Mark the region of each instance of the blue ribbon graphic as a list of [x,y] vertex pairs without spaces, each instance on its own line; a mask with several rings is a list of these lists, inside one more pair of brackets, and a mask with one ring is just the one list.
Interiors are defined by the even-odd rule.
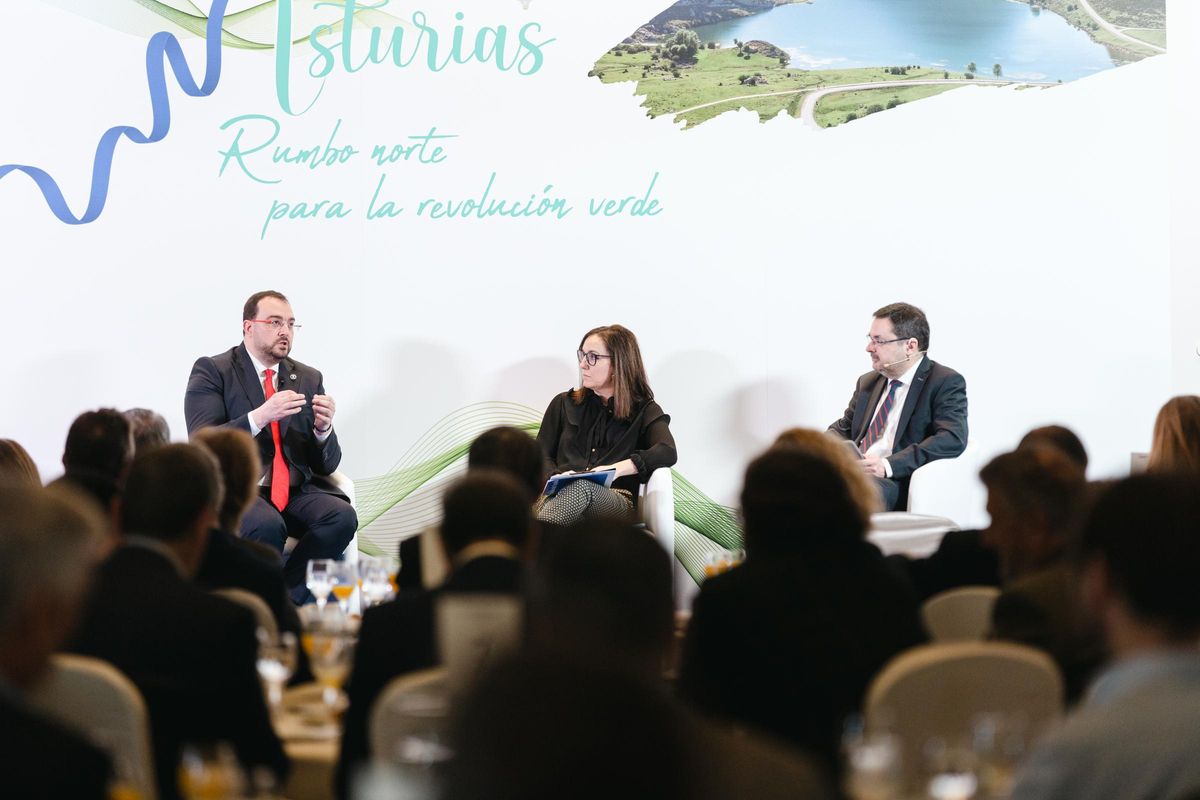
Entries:
[[86,211],[79,217],[74,216],[56,182],[46,171],[38,167],[15,164],[0,165],[0,180],[11,172],[22,172],[31,177],[40,189],[51,211],[64,223],[74,225],[91,223],[99,217],[106,203],[115,148],[122,135],[137,144],[149,144],[163,140],[170,128],[170,104],[167,92],[166,63],[170,62],[171,70],[179,86],[187,96],[207,97],[217,88],[221,69],[221,38],[223,21],[228,0],[214,0],[207,23],[206,34],[206,70],[203,84],[198,87],[190,71],[177,36],[165,31],[157,32],[149,41],[146,52],[146,73],[153,115],[152,129],[147,135],[134,127],[122,125],[112,127],[102,135],[96,149],[90,195]]

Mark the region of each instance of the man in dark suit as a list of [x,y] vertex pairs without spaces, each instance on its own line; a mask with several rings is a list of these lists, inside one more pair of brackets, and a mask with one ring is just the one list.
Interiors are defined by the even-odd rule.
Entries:
[[960,374],[925,357],[929,346],[929,324],[923,311],[907,303],[895,303],[876,310],[868,337],[867,351],[871,357],[872,371],[860,377],[843,417],[829,425],[829,431],[855,444],[863,455],[862,467],[877,481],[886,510],[904,509],[907,504],[908,479],[917,468],[933,460],[957,457],[966,447],[968,433],[966,383]]
[[95,554],[107,526],[88,500],[69,488],[48,489],[9,486],[0,488],[0,585],[4,590],[0,592],[0,727],[4,741],[0,751],[0,770],[5,797],[98,800],[108,797],[110,766],[108,757],[78,733],[53,720],[30,703],[29,695],[45,672],[52,654],[72,628],[93,568]]
[[457,593],[519,594],[524,570],[520,559],[532,522],[527,490],[506,474],[491,470],[474,470],[444,494],[441,539],[453,571],[440,588],[402,593],[395,601],[368,609],[363,618],[353,669],[347,687],[350,703],[346,714],[341,754],[335,778],[339,797],[348,797],[348,781],[368,754],[368,719],[375,700],[392,679],[411,671],[432,667],[439,662],[434,618],[439,597]]
[[285,579],[296,602],[309,598],[303,581],[307,562],[315,558],[339,558],[357,530],[357,517],[348,500],[320,478],[334,473],[341,461],[341,452],[333,421],[336,407],[333,398],[325,394],[321,372],[288,357],[297,327],[289,301],[277,291],[263,291],[250,296],[243,309],[243,343],[224,353],[198,359],[193,367],[185,398],[185,415],[189,435],[207,426],[226,426],[246,431],[257,440],[264,469],[259,496],[243,520],[240,536],[268,544],[281,554],[289,534],[301,539],[284,566]]
[[159,795],[165,800],[179,797],[177,775],[182,745],[230,742],[246,769],[264,765],[282,777],[288,761],[272,728],[256,670],[257,647],[256,624],[252,611],[203,591],[191,581],[205,550],[209,530],[216,525],[220,496],[219,470],[212,455],[195,445],[168,444],[134,459],[118,511],[124,543],[103,563],[81,624],[71,643],[72,651],[108,660],[127,675],[141,691],[149,711]]
[[106,513],[111,515],[125,475],[134,454],[134,440],[131,425],[121,413],[113,409],[102,408],[80,414],[73,422],[68,432],[62,459],[65,472],[55,483],[64,482],[83,491],[95,499]]

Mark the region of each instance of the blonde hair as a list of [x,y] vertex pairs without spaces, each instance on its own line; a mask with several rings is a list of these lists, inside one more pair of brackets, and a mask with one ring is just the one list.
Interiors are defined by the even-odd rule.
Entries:
[[1193,395],[1182,395],[1171,398],[1160,410],[1155,421],[1151,450],[1147,466],[1148,471],[1155,472],[1182,471],[1200,475],[1200,397]]
[[849,496],[861,515],[864,531],[870,528],[870,515],[883,509],[878,488],[867,476],[859,463],[849,452],[849,448],[839,439],[828,433],[799,427],[784,430],[777,438],[773,446],[795,448],[831,463],[847,485]]

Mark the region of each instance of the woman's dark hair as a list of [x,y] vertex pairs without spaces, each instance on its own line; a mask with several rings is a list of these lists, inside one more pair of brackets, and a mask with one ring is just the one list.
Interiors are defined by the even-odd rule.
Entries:
[[[585,333],[580,342],[580,349],[587,339],[594,335],[604,341],[612,358],[614,416],[620,419],[629,419],[639,405],[653,399],[653,393],[649,386],[636,336],[628,329],[620,325],[610,325],[594,328]],[[571,397],[576,404],[581,404],[586,397],[589,390],[581,388],[572,392]]]
[[771,448],[752,462],[747,469],[741,499],[747,552],[750,558],[844,548],[864,537],[866,530],[863,510],[842,473],[830,459],[818,453],[782,445]]

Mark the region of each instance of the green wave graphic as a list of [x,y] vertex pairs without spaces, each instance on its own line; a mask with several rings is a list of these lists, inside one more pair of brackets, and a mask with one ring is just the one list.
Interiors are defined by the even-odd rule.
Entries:
[[[355,480],[356,507],[359,519],[359,549],[367,554],[395,553],[399,541],[437,523],[440,518],[441,489],[465,470],[469,445],[483,432],[499,425],[511,425],[536,436],[543,413],[533,408],[515,403],[492,401],[474,404],[455,411],[438,421],[414,443],[385,475]],[[675,554],[687,570],[699,583],[708,554],[719,549],[742,548],[742,535],[735,511],[713,501],[676,470],[672,470],[676,525]]]
[[[222,44],[236,49],[263,50],[275,49],[274,41],[259,41],[235,33],[232,28],[254,21],[263,14],[274,10],[278,0],[265,0],[259,4],[225,16],[222,31]],[[188,4],[196,13],[186,12],[159,0],[131,0],[134,2],[179,27],[204,39],[208,17],[201,9],[189,0]],[[388,13],[374,9],[365,8],[356,10],[353,15],[354,21],[381,27],[405,27],[405,23],[400,19]],[[332,32],[340,32],[344,27],[344,20],[340,19],[328,25]],[[292,40],[293,45],[307,43],[312,35],[308,35]]]

